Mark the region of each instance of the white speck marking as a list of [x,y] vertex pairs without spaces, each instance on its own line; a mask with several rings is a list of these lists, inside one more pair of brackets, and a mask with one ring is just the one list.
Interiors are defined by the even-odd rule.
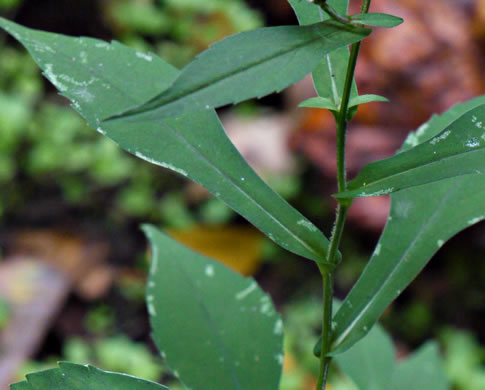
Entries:
[[277,354],[276,353],[275,358],[279,365],[283,365],[284,361],[284,355],[282,354]]
[[246,298],[246,297],[257,289],[257,284],[254,282],[252,282],[248,287],[241,291],[236,294],[235,297],[238,300],[242,300]]
[[473,218],[468,221],[468,225],[472,225],[477,223],[484,219],[485,219],[485,216],[479,216],[474,218]]
[[67,90],[68,88],[66,85],[60,82],[56,74],[54,74],[53,69],[53,65],[51,64],[45,64],[45,66],[44,75],[55,85],[58,90],[62,92]]
[[81,88],[74,90],[73,89],[71,93],[85,102],[88,103],[93,101],[95,97],[91,92],[90,93],[86,87],[81,87]]
[[439,249],[440,248],[443,246],[444,242],[444,240],[441,240],[441,239],[437,241],[437,245]]
[[143,59],[149,62],[151,62],[153,59],[154,58],[150,55],[140,52],[136,52],[136,56],[139,58]]
[[374,252],[375,256],[379,256],[381,251],[381,244],[379,243],[376,247]]
[[446,139],[451,133],[451,131],[449,130],[447,130],[440,135],[434,138],[430,141],[430,144],[435,145],[441,141]]
[[211,265],[207,265],[205,268],[205,273],[207,277],[213,277],[215,273],[214,271],[214,267]]
[[275,335],[279,335],[283,334],[283,323],[281,319],[278,319],[275,323],[273,331]]
[[471,139],[467,140],[466,144],[465,145],[470,148],[475,148],[481,145],[480,144],[479,140],[475,137],[472,137]]
[[302,226],[309,230],[313,232],[317,231],[317,228],[310,222],[302,219],[298,221],[297,224],[298,225]]
[[363,191],[358,195],[364,197],[367,196],[379,196],[386,195],[393,192],[394,191],[394,187],[390,187],[390,188],[380,190],[372,192],[367,193],[367,192]]

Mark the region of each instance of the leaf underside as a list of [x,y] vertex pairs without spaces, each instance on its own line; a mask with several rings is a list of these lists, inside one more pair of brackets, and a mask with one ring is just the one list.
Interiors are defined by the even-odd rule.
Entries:
[[[365,336],[387,307],[417,275],[443,244],[458,232],[485,219],[485,176],[477,174],[450,178],[416,187],[409,188],[392,195],[390,216],[384,231],[368,264],[358,280],[334,317],[335,329],[333,336],[333,354],[341,353]],[[484,103],[483,97],[456,106],[442,115],[434,117],[418,131],[409,135],[403,147],[402,155],[410,148],[423,143],[427,144],[441,134],[450,122]]]
[[196,59],[184,68],[171,87],[141,106],[131,109],[109,120],[128,118],[132,121],[144,121],[150,119],[158,119],[190,112],[223,106],[231,103],[235,104],[251,98],[259,98],[274,92],[278,92],[300,80],[314,69],[324,56],[332,51],[363,39],[371,30],[360,28],[350,28],[334,21],[327,21],[307,26],[288,26],[268,27],[236,34],[216,43],[209,49],[200,54]]
[[101,370],[94,367],[64,362],[59,362],[59,368],[51,369],[27,375],[27,380],[10,385],[10,390],[114,390],[168,390],[168,388],[159,384],[124,374],[120,374]]
[[141,104],[172,84],[180,72],[155,55],[135,51],[117,42],[108,43],[90,38],[74,38],[25,28],[1,18],[0,26],[22,43],[29,51],[46,76],[89,123],[91,127],[115,141],[125,150],[151,163],[170,169],[199,183],[252,223],[276,243],[286,249],[301,256],[324,263],[329,242],[318,229],[263,182],[240,155],[228,138],[214,110],[208,110],[160,120],[134,123],[128,120],[119,120],[114,123],[101,123],[101,119],[133,106]]
[[277,390],[282,369],[283,357],[282,341],[283,325],[280,316],[276,313],[270,297],[263,292],[252,278],[245,278],[218,262],[191,251],[151,226],[143,228],[152,243],[152,262],[147,290],[147,304],[153,331],[152,336],[168,365],[186,386],[194,390]]

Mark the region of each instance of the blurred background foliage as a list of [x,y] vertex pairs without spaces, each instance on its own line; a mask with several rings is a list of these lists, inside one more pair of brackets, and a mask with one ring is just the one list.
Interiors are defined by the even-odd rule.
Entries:
[[[123,152],[115,143],[91,130],[43,78],[28,54],[6,35],[0,35],[0,245],[6,260],[22,251],[43,257],[63,252],[55,266],[65,271],[66,257],[81,258],[72,274],[93,265],[85,257],[103,258],[92,273],[80,272],[85,283],[76,281],[58,318],[52,318],[31,358],[16,375],[50,366],[58,359],[95,364],[106,370],[120,371],[165,383],[175,390],[182,390],[156,355],[150,340],[143,297],[147,262],[144,239],[137,227],[142,222],[152,222],[168,230],[174,237],[197,250],[222,261],[245,275],[253,274],[272,296],[285,317],[285,372],[281,390],[305,390],[314,388],[318,362],[311,354],[320,323],[320,281],[312,264],[295,258],[271,244],[224,205],[199,186]],[[454,103],[485,92],[485,4],[479,0],[425,2],[373,0],[374,10],[402,15],[407,23],[394,31],[377,31],[363,48],[357,76],[362,93],[379,93],[392,99],[392,105],[370,104],[360,108],[349,136],[349,168],[351,175],[367,162],[391,155],[407,134],[435,112],[443,111]],[[156,53],[180,69],[213,42],[234,33],[267,25],[297,23],[286,0],[245,1],[241,0],[0,0],[0,14],[28,26],[71,35],[87,35],[107,40],[115,39],[137,49]],[[404,357],[432,336],[440,342],[445,370],[456,390],[485,389],[485,297],[484,226],[476,226],[447,243],[425,271],[383,316],[382,322],[393,336],[399,357]],[[334,192],[334,137],[332,117],[320,110],[293,110],[296,103],[312,95],[311,80],[306,79],[280,96],[273,96],[220,111],[229,135],[257,171],[280,193],[326,232],[331,231],[333,202],[328,195]],[[362,270],[388,214],[387,197],[356,200],[350,215],[350,223],[343,245],[346,264],[338,270],[336,292],[342,299]],[[16,302],[0,299],[0,330],[11,325]],[[333,390],[356,390],[355,386],[334,368],[332,384]],[[84,248],[84,242],[100,244],[96,251],[78,256],[77,244]],[[354,11],[359,2],[351,1]],[[72,236],[82,238],[80,245]]]

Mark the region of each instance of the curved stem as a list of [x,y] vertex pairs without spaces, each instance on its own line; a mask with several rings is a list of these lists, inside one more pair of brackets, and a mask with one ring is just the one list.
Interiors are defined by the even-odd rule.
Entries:
[[327,0],[314,0],[313,3],[321,7],[323,11],[327,13],[331,18],[345,24],[350,24],[350,22],[348,18],[341,15],[336,12],[334,8],[329,5],[326,1]]
[[[360,49],[360,41],[352,46],[348,64],[346,78],[342,95],[341,105],[336,116],[337,138],[337,175],[338,191],[343,192],[347,188],[345,158],[346,134],[349,115],[349,104],[357,61]],[[333,294],[333,269],[326,266],[319,266],[322,277],[323,287],[323,309],[321,350],[320,361],[320,371],[317,386],[317,390],[325,390],[331,359],[328,355],[330,351],[331,329]],[[327,260],[328,264],[335,264],[335,260],[343,233],[348,210],[352,200],[344,199],[339,201],[336,213],[336,219],[334,228],[331,239]],[[369,11],[371,0],[364,0],[362,6],[361,13],[364,14]]]

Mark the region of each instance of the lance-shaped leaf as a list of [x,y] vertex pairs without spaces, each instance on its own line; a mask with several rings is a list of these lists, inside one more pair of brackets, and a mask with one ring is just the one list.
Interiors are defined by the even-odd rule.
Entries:
[[277,390],[282,369],[283,358],[282,345],[283,324],[273,305],[270,297],[263,292],[252,278],[245,278],[218,262],[196,253],[183,246],[151,226],[145,226],[145,231],[151,243],[152,261],[147,291],[147,304],[153,331],[152,336],[168,365],[186,386],[194,390]]
[[[313,71],[313,78],[315,89],[320,97],[327,99],[332,102],[335,107],[339,108],[340,106],[346,77],[349,58],[349,52],[348,47],[343,47],[335,51],[326,55]],[[295,12],[301,25],[307,25],[328,20],[330,18],[320,7],[305,0],[288,0]],[[349,0],[328,0],[328,2],[340,15],[347,15]],[[352,85],[351,94],[351,98],[355,98],[358,94],[355,80]],[[326,107],[334,112],[338,110],[331,110],[331,106]]]
[[485,172],[485,102],[468,110],[458,117],[453,118],[445,129],[431,139],[405,152],[396,155],[390,158],[372,163],[364,167],[354,180],[349,182],[347,191],[334,195],[339,198],[351,198],[365,196],[375,196],[387,194],[407,188],[437,181],[452,177]]
[[179,72],[155,55],[141,53],[115,42],[110,43],[88,38],[75,38],[28,29],[0,18],[0,25],[14,36],[28,49],[47,77],[61,93],[73,102],[73,107],[97,130],[115,141],[124,149],[147,161],[170,169],[199,183],[247,219],[279,245],[301,256],[324,263],[329,242],[318,229],[270,188],[248,165],[229,140],[215,112],[210,110],[157,121],[133,122],[125,120],[100,124],[100,118],[106,117],[134,105],[141,104],[172,84]]
[[358,24],[389,28],[395,27],[403,23],[405,21],[401,18],[393,15],[381,13],[370,13],[366,14],[360,14],[352,15],[350,18],[353,23],[358,23]]
[[60,367],[26,375],[27,380],[10,385],[10,390],[102,390],[168,390],[168,388],[159,384],[124,374],[109,372],[98,369],[92,366],[81,365],[65,362],[59,362]]
[[334,50],[360,40],[369,34],[371,30],[347,26],[333,21],[327,21],[309,26],[289,26],[269,27],[240,33],[229,37],[215,44],[200,55],[183,69],[180,75],[171,87],[145,104],[122,113],[119,117],[124,118],[129,117],[134,121],[173,116],[195,111],[217,107],[278,92],[300,80],[314,69],[324,56]]
[[[408,188],[391,196],[391,210],[389,219],[384,231],[368,264],[358,280],[334,317],[333,350],[334,354],[344,351],[361,339],[368,332],[391,302],[402,292],[446,241],[463,229],[485,219],[485,176],[478,174],[451,178],[417,187]],[[415,133],[411,134],[405,142],[402,154],[408,149],[421,143],[427,144],[441,134],[450,122],[476,107],[482,106],[485,98],[478,98],[464,104],[458,105],[441,116],[435,117]]]
[[[318,108],[327,109],[331,111],[338,111],[338,107],[334,103],[334,102],[327,98],[317,97],[312,98],[308,99],[299,104],[299,107],[303,107]],[[374,95],[361,95],[350,99],[348,108],[351,108],[359,105],[368,103],[373,102],[388,102],[387,98],[378,95]]]

